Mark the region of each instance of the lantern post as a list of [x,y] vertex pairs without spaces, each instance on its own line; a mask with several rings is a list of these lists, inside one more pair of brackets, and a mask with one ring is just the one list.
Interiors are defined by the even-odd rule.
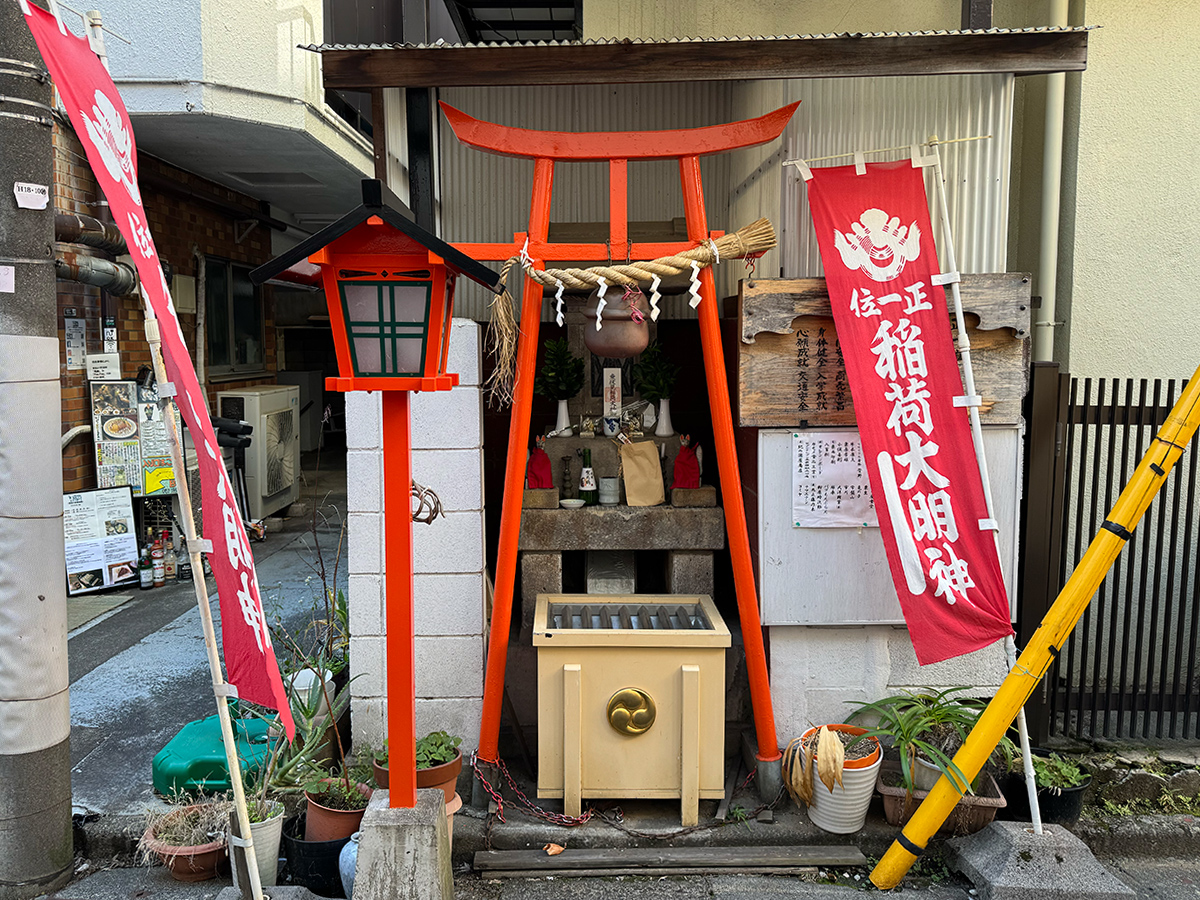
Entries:
[[416,806],[414,619],[411,492],[412,488],[411,391],[448,391],[459,383],[458,375],[446,372],[454,287],[461,274],[494,291],[499,280],[497,274],[416,225],[406,207],[377,180],[363,180],[363,204],[294,248],[251,273],[254,283],[264,282],[306,259],[320,268],[338,364],[338,376],[326,378],[327,390],[382,392],[384,573],[389,804],[393,809]]

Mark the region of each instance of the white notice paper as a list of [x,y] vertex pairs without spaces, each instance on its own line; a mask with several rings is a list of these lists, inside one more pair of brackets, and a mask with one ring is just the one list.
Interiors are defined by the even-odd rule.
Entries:
[[81,370],[85,368],[86,345],[86,319],[66,317],[64,323],[67,370]]
[[846,431],[793,432],[792,437],[792,501],[793,527],[877,527],[878,523],[858,432]]
[[10,265],[0,265],[0,293],[15,293],[15,267]]
[[118,353],[106,353],[104,354],[90,354],[85,357],[88,381],[116,381],[121,379],[120,359]]
[[47,185],[43,185],[31,183],[15,182],[13,188],[14,194],[18,208],[45,210],[49,202],[49,189]]

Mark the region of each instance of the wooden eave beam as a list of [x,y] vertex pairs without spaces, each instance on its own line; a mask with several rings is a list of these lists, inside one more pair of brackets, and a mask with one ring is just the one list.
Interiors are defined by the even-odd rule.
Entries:
[[1013,73],[1023,75],[1086,70],[1087,31],[788,39],[524,46],[516,45],[461,47],[326,50],[322,54],[325,88],[365,90],[382,87],[428,87],[610,83],[633,83],[759,79]]

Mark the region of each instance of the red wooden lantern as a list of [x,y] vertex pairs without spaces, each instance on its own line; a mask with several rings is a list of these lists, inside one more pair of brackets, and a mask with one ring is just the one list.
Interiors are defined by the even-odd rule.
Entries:
[[412,557],[410,392],[448,390],[458,384],[458,375],[446,372],[454,286],[460,275],[495,290],[497,274],[413,223],[402,203],[377,180],[363,180],[363,204],[286,253],[253,271],[250,279],[260,284],[306,258],[320,267],[338,360],[339,376],[327,378],[326,388],[339,391],[382,390],[385,536],[388,725],[390,806],[415,807],[415,689]]

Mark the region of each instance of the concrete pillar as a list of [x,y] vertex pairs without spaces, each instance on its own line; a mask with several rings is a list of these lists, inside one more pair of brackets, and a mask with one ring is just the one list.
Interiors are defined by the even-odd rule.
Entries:
[[[18,209],[10,186],[13,180],[53,186],[53,160],[50,125],[8,116],[0,118],[0,147],[4,147],[4,173],[8,187],[0,191],[0,267],[12,267],[13,293],[0,293],[0,900],[22,900],[53,891],[70,879],[73,860],[72,843],[66,609],[60,435],[59,349],[53,257],[53,206],[43,210]],[[0,3],[0,57],[44,66],[16,3]],[[50,106],[51,86],[9,71],[0,72],[0,94]],[[39,115],[37,108],[7,104],[6,108]]]
[[669,593],[684,594],[702,594],[711,596],[713,592],[713,551],[695,551],[673,550],[668,552],[667,571],[667,589]]
[[449,839],[443,793],[436,789],[417,790],[417,804],[414,808],[390,809],[387,790],[375,790],[362,822],[354,888],[355,900],[454,900],[454,890]]
[[537,593],[561,593],[563,589],[563,560],[561,551],[527,551],[521,554],[521,605],[522,617],[520,633],[520,641],[524,644],[531,642]]

